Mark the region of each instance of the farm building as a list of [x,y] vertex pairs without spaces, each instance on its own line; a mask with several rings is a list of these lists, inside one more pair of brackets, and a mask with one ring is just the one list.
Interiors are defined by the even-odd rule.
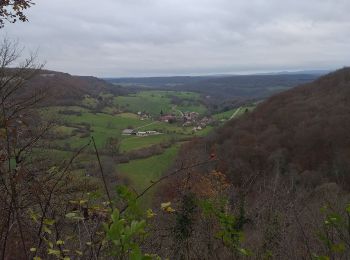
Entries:
[[168,122],[175,121],[176,119],[176,117],[172,115],[164,115],[160,117],[160,120],[164,122]]
[[138,132],[137,131],[136,136],[147,136],[147,133],[145,132]]
[[146,131],[146,134],[151,135],[155,135],[160,133],[156,131],[155,131]]
[[135,134],[135,133],[133,129],[125,129],[122,131],[122,135],[130,135]]
[[132,135],[133,134],[135,134],[137,136],[142,137],[146,136],[157,135],[161,134],[161,133],[157,131],[153,131],[149,130],[147,131],[133,131]]

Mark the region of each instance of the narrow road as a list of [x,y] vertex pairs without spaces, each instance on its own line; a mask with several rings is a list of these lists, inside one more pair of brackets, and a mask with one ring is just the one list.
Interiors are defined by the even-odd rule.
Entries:
[[238,113],[241,109],[243,107],[239,107],[232,115],[229,119],[230,120],[232,120]]
[[154,122],[147,124],[133,129],[136,130],[137,130],[148,126],[156,123],[159,123],[159,121],[154,121]]

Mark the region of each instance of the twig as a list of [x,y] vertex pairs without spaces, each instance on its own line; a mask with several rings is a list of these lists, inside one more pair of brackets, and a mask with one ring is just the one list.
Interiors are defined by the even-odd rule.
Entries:
[[6,227],[7,227],[5,234],[3,245],[2,252],[1,260],[4,260],[6,256],[6,249],[8,237],[10,229],[10,225],[12,213],[13,201],[12,202],[13,197],[11,195],[11,201],[10,208],[8,212],[7,223]]
[[39,240],[37,248],[39,249],[41,245],[42,241],[41,234],[44,222],[45,217],[52,198],[52,196],[56,187],[62,179],[69,168],[72,164],[76,157],[80,155],[81,152],[85,149],[91,144],[91,139],[87,144],[80,148],[76,154],[71,158],[69,162],[63,170],[60,176],[56,182],[53,186],[49,193],[49,196],[44,208],[44,210],[41,218],[40,225],[38,232],[38,234]]
[[112,211],[113,211],[113,207],[111,197],[108,189],[107,184],[104,173],[102,165],[98,151],[96,145],[94,137],[92,136],[91,140],[92,140],[95,152],[98,162],[100,169],[101,175],[104,185],[105,191],[109,201],[109,205]]
[[312,259],[312,256],[310,247],[305,233],[301,223],[300,222],[300,218],[299,220],[298,214],[295,208],[295,204],[292,206],[293,210],[297,223],[298,224],[303,236],[304,240],[307,250],[309,258],[310,259]]

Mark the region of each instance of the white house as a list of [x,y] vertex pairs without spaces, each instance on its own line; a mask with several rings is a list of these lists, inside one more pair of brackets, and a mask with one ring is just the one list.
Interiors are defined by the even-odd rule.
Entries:
[[145,132],[137,132],[136,135],[139,136],[147,136],[147,133]]
[[122,135],[132,135],[134,132],[134,130],[132,129],[125,129],[122,131]]
[[145,132],[149,135],[154,135],[159,133],[156,131],[147,131]]

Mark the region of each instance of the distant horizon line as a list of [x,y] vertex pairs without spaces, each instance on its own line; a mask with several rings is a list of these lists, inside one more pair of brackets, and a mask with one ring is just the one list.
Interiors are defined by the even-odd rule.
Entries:
[[345,65],[340,67],[323,69],[298,69],[282,70],[260,71],[248,71],[221,73],[185,74],[161,74],[137,75],[113,76],[102,76],[91,73],[92,74],[78,73],[70,72],[63,70],[59,69],[47,68],[43,68],[42,71],[55,72],[60,73],[64,73],[69,74],[73,76],[85,76],[89,77],[90,76],[102,79],[126,79],[149,78],[153,78],[188,77],[219,77],[242,76],[248,76],[271,75],[295,75],[300,74],[311,75],[315,74],[324,75],[336,70],[348,67],[350,67]]
[[188,74],[189,75],[181,74],[164,75],[144,76],[95,76],[102,79],[117,79],[150,78],[159,78],[182,77],[218,77],[241,76],[246,76],[273,75],[285,75],[292,74],[290,75],[301,74],[326,74],[338,69],[308,69],[306,70],[283,70],[279,71],[261,72],[251,72],[243,73],[245,72],[237,73],[224,73],[202,74],[192,74],[194,75]]

